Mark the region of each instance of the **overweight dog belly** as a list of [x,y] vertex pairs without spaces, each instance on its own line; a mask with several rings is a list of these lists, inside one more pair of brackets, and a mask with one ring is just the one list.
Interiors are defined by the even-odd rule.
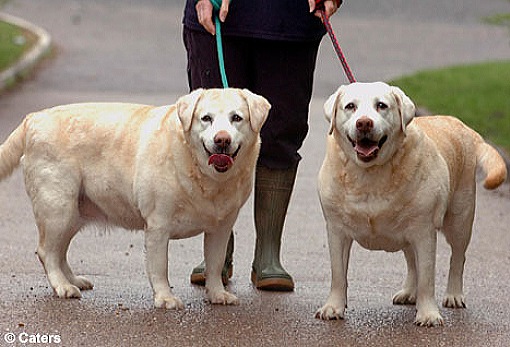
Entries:
[[363,247],[369,250],[381,250],[389,252],[393,252],[400,251],[408,245],[408,242],[404,236],[406,231],[404,225],[398,221],[394,221],[384,218],[375,218],[367,216],[357,216],[353,218],[349,217],[344,219],[345,224],[345,229],[348,235]]
[[[147,227],[146,222],[139,212],[128,204],[119,200],[114,204],[110,204],[106,207],[101,208],[87,197],[83,195],[80,199],[79,206],[80,215],[85,222],[92,223],[96,223],[120,227],[129,230],[143,230]],[[165,222],[161,225],[168,233],[170,239],[182,239],[196,236],[204,232],[214,232],[214,230],[225,230],[233,227],[235,221],[231,218],[220,220],[213,218],[209,215],[191,209],[187,211],[169,211]]]
[[142,230],[145,228],[146,224],[140,213],[135,209],[121,200],[120,199],[101,208],[88,197],[85,195],[81,195],[79,201],[79,209],[80,215],[85,221],[95,223],[102,223],[107,225],[118,226],[130,230]]
[[408,243],[402,239],[380,235],[371,235],[357,234],[355,240],[364,248],[370,250],[382,250],[388,252],[394,252],[399,251],[406,247]]

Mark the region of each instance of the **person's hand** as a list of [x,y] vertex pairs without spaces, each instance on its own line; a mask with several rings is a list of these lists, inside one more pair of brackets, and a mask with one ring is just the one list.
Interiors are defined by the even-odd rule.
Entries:
[[[195,7],[196,9],[199,23],[204,27],[206,31],[207,31],[213,35],[215,35],[215,25],[213,19],[213,6],[210,0],[198,0]],[[221,22],[224,22],[227,16],[228,12],[229,4],[229,0],[222,0],[222,2],[219,14],[219,18]]]
[[[337,11],[340,6],[342,2],[341,0],[325,0],[323,1],[324,7],[324,11],[326,15],[326,17],[330,17]],[[311,14],[312,13],[316,10],[316,1],[314,0],[308,0]],[[317,12],[315,12],[315,16],[321,18],[320,14]]]

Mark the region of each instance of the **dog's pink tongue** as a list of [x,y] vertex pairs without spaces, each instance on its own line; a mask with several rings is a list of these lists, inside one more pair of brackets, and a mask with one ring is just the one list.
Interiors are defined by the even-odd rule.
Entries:
[[355,147],[355,151],[363,156],[368,157],[374,154],[379,148],[377,144],[377,143],[370,144],[364,143],[357,143]]
[[209,165],[213,165],[217,168],[224,168],[226,169],[230,167],[233,163],[233,159],[229,155],[221,154],[212,154],[209,158],[208,163]]

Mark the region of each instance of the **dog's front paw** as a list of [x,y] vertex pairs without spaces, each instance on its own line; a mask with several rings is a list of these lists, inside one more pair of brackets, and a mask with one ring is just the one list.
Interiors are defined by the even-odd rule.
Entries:
[[72,298],[80,299],[81,298],[81,294],[80,289],[76,286],[69,283],[70,284],[65,284],[56,286],[54,289],[55,292],[58,297],[61,298],[67,299]]
[[465,300],[464,295],[460,294],[456,295],[447,293],[443,301],[443,306],[449,308],[466,308]]
[[315,316],[317,319],[328,320],[339,320],[344,319],[345,315],[345,308],[343,307],[338,307],[330,304],[326,304],[320,309],[316,312]]
[[174,296],[164,296],[160,297],[156,296],[154,300],[154,306],[157,308],[170,309],[175,310],[184,308],[184,305],[180,299]]
[[209,299],[212,304],[231,305],[237,305],[240,303],[239,302],[238,298],[234,295],[230,293],[225,290],[221,290],[219,291],[208,291],[208,295]]
[[442,326],[444,322],[442,317],[438,311],[436,310],[432,310],[430,311],[422,312],[418,311],[415,321],[415,324],[419,326],[434,327],[438,326]]
[[416,303],[416,294],[415,290],[401,289],[403,290],[398,291],[393,297],[393,304],[396,305],[415,305]]

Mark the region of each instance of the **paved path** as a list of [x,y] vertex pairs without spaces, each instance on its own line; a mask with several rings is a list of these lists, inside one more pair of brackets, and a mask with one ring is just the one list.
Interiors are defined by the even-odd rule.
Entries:
[[[25,195],[20,171],[0,185],[0,333],[57,334],[63,346],[160,346],[164,345],[249,346],[367,345],[372,346],[507,346],[510,339],[509,256],[510,195],[508,185],[495,192],[479,191],[474,237],[467,258],[465,281],[468,310],[442,310],[447,324],[439,329],[417,328],[412,323],[415,314],[414,307],[394,307],[390,298],[401,284],[405,267],[402,255],[365,251],[358,247],[353,248],[350,272],[349,305],[346,321],[324,322],[313,318],[315,310],[324,302],[329,290],[329,262],[324,224],[315,189],[315,178],[323,156],[326,127],[321,108],[325,98],[345,80],[328,41],[323,40],[311,109],[311,132],[302,151],[303,159],[287,221],[283,257],[289,271],[294,275],[297,286],[295,293],[265,293],[254,290],[249,281],[254,235],[250,201],[240,215],[236,230],[235,274],[229,288],[241,298],[241,305],[236,307],[212,307],[204,301],[204,289],[188,285],[190,268],[201,259],[201,238],[173,242],[170,248],[170,273],[175,292],[185,301],[187,307],[178,313],[153,310],[151,292],[144,270],[142,234],[122,231],[89,230],[77,236],[70,249],[70,260],[76,271],[92,278],[97,286],[80,300],[65,301],[54,298],[34,252],[37,238],[30,205]],[[4,139],[26,113],[49,106],[80,101],[130,101],[157,104],[172,103],[187,90],[180,23],[183,1],[154,0],[11,0],[4,10],[48,29],[56,45],[56,58],[46,62],[33,79],[0,98],[0,138]],[[480,24],[480,17],[508,11],[508,2],[501,0],[426,1],[412,0],[348,1],[333,22],[352,68],[359,80],[385,80],[421,69],[463,63],[510,58],[510,37],[505,29]],[[440,238],[437,271],[437,296],[439,301],[444,292],[450,251]]]

